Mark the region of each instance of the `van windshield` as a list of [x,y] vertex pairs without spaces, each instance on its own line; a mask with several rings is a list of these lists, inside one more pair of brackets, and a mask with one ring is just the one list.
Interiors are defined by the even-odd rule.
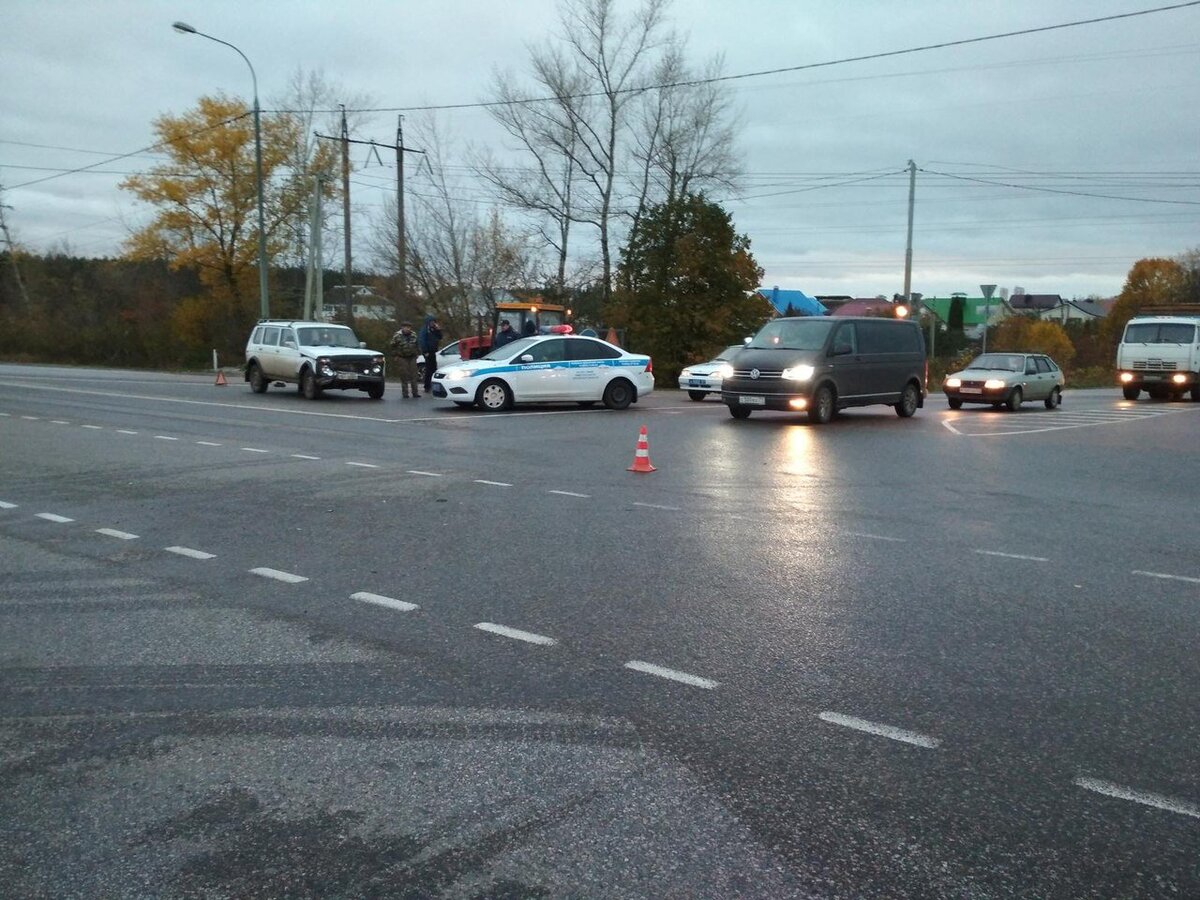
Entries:
[[830,331],[837,322],[822,318],[815,318],[810,320],[778,320],[767,324],[758,332],[747,346],[753,349],[819,350],[823,347]]
[[1157,344],[1172,343],[1189,344],[1193,342],[1195,334],[1195,326],[1183,323],[1171,323],[1149,322],[1147,323],[1132,323],[1128,325],[1124,338],[1124,343]]

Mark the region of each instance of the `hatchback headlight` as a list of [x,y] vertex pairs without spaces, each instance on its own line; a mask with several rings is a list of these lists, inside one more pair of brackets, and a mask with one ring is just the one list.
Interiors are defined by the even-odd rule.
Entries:
[[462,380],[468,378],[471,374],[471,370],[464,368],[451,368],[445,372],[443,378],[446,380]]
[[714,374],[722,378],[732,378],[734,374],[734,371],[732,366],[728,364],[723,364],[717,368]]
[[786,368],[781,372],[781,377],[786,380],[805,381],[811,378],[814,373],[814,368],[810,365],[801,365],[793,367]]
[[685,377],[683,378],[691,377],[692,374],[690,369],[685,368],[680,372],[680,377]]
[[957,388],[961,387],[961,379],[956,377],[951,377],[946,379],[945,383],[945,387],[952,388]]
[[987,379],[984,384],[984,388],[990,390],[1003,390],[1006,386],[1006,381],[999,379]]

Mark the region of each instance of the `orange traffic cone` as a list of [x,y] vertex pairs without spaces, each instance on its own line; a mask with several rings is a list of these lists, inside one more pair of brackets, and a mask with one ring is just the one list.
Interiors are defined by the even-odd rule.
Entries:
[[226,378],[222,370],[218,370],[215,381],[215,386],[226,386],[227,382]]
[[651,464],[648,452],[648,444],[647,429],[644,424],[640,429],[639,437],[637,442],[634,461],[627,471],[643,473],[647,473],[656,471],[656,467]]

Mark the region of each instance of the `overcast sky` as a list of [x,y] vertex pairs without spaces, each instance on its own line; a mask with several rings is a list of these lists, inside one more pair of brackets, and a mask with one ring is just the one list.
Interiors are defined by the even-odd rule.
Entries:
[[[730,83],[744,125],[739,139],[746,175],[740,197],[721,197],[765,271],[764,285],[803,289],[811,294],[891,295],[903,288],[909,158],[918,164],[912,289],[930,295],[977,291],[980,282],[1071,296],[1116,294],[1130,265],[1141,256],[1172,256],[1200,243],[1200,13],[1200,5],[1117,21]],[[255,65],[263,108],[270,108],[298,68],[323,70],[327,79],[383,108],[484,100],[495,69],[523,72],[527,45],[547,41],[557,25],[555,0],[419,0],[330,2],[90,0],[0,0],[0,175],[12,236],[31,250],[68,246],[79,255],[116,255],[130,228],[146,220],[148,211],[116,187],[124,175],[155,164],[143,154],[24,187],[20,184],[153,144],[152,118],[189,109],[205,93],[250,94],[249,71],[231,49],[170,29],[176,19],[237,45]],[[1169,0],[739,0],[676,0],[672,26],[688,36],[695,61],[723,53],[727,74],[829,61],[1152,8]],[[504,149],[485,111],[469,110],[440,114],[458,144]],[[379,169],[354,183],[356,241],[392,189],[389,170]],[[396,113],[361,116],[354,136],[391,141]],[[464,173],[454,176],[463,196],[483,199],[483,186]],[[782,193],[889,171],[894,174],[852,185]],[[983,181],[1134,199],[1112,199],[1030,190]],[[340,241],[325,250],[328,265],[340,264]]]

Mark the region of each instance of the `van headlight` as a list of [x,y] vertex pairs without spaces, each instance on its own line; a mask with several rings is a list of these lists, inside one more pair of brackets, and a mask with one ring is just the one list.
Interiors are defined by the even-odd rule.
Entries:
[[723,379],[732,378],[734,374],[734,370],[732,366],[728,364],[724,364],[717,368],[718,369],[714,373]]
[[814,375],[814,368],[810,365],[800,365],[798,366],[783,369],[781,376],[784,380],[803,381],[809,380]]
[[1003,390],[1006,386],[1006,381],[999,379],[987,379],[984,384],[984,388],[990,390]]

